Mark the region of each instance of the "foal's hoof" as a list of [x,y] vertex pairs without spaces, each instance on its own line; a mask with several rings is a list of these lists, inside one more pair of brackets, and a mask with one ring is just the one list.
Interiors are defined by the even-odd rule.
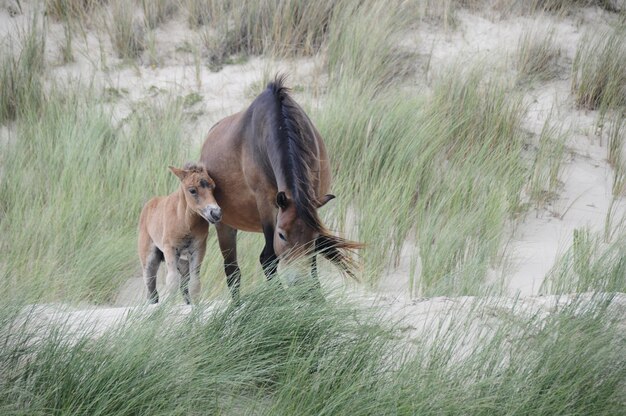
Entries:
[[158,294],[156,294],[154,295],[149,297],[148,300],[149,304],[157,304],[159,302],[159,298]]

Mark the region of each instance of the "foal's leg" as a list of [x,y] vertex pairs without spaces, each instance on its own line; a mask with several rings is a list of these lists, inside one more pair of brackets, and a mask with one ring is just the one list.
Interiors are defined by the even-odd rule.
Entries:
[[163,258],[163,254],[157,247],[153,246],[148,252],[144,262],[142,260],[143,272],[143,276],[147,289],[147,298],[150,303],[158,303],[159,299],[159,296],[156,288],[157,274],[160,263]]
[[237,230],[220,222],[216,224],[217,235],[220,249],[224,259],[224,270],[226,275],[228,288],[229,288],[233,299],[238,303],[239,297],[239,293],[241,274],[237,261]]
[[190,255],[189,266],[189,275],[190,280],[185,297],[185,301],[189,304],[192,302],[197,303],[201,289],[201,284],[199,278],[199,273],[206,249],[206,240],[202,240],[199,244],[198,248]]
[[182,293],[186,303],[188,304],[190,303],[189,298],[189,288],[190,272],[189,265],[190,263],[188,259],[179,258],[178,263],[178,271],[181,277],[180,289]]
[[167,268],[166,285],[166,295],[169,299],[169,297],[175,295],[177,291],[180,286],[181,280],[180,274],[178,268],[178,263],[179,259],[177,254],[175,248],[167,245],[164,249],[164,255]]

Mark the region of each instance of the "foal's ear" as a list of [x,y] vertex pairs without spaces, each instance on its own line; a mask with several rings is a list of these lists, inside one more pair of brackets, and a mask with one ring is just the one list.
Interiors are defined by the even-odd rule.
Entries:
[[277,193],[276,198],[276,203],[280,209],[286,209],[288,205],[288,199],[285,193],[286,192],[281,191]]
[[169,168],[180,180],[184,180],[188,173],[188,171],[171,166],[169,166]]
[[327,194],[320,198],[318,202],[317,208],[321,208],[322,207],[337,196],[331,194]]

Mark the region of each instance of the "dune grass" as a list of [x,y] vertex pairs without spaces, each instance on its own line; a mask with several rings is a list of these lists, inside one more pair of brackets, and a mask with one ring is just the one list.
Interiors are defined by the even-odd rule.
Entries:
[[136,272],[136,227],[141,206],[152,196],[172,192],[175,181],[167,173],[167,165],[184,163],[181,130],[181,104],[174,100],[138,109],[122,126],[114,125],[110,114],[99,106],[92,92],[81,92],[70,89],[68,94],[54,88],[41,110],[24,113],[16,123],[16,141],[3,150],[0,162],[4,172],[0,187],[0,211],[2,215],[0,248],[4,255],[0,267],[2,276],[20,296],[39,295],[39,289],[47,293],[44,299],[79,299],[100,302],[111,301],[120,283]]
[[620,8],[616,8],[616,5],[619,6],[619,1],[609,0],[533,0],[529,3],[532,5],[532,9],[536,11],[545,11],[561,13],[565,13],[570,12],[576,8],[583,7],[590,7],[594,6],[613,12],[618,12]]
[[126,325],[95,337],[87,328],[69,337],[64,323],[43,326],[36,312],[4,306],[0,318],[0,338],[2,345],[0,383],[0,408],[4,414],[105,414],[109,415],[178,414],[282,414],[286,415],[363,414],[494,414],[617,414],[625,402],[622,393],[626,363],[621,353],[626,343],[610,298],[581,299],[544,317],[539,314],[527,319],[507,319],[485,325],[478,322],[485,306],[498,313],[498,305],[488,306],[483,300],[448,312],[453,319],[450,325],[433,324],[421,337],[404,333],[406,326],[389,324],[395,320],[380,313],[365,312],[338,297],[322,304],[297,300],[297,293],[255,288],[238,308],[217,308],[205,314],[199,307],[184,318],[166,306],[148,313],[131,316]]
[[[505,223],[520,207],[519,195],[528,175],[528,167],[521,161],[522,140],[520,125],[524,110],[520,97],[513,95],[504,80],[485,79],[479,67],[466,74],[457,67],[440,76],[429,98],[403,95],[392,89],[386,94],[376,93],[376,83],[371,86],[368,94],[359,93],[360,84],[354,86],[347,81],[337,88],[325,107],[314,118],[333,152],[333,165],[337,172],[334,185],[338,197],[336,213],[340,229],[349,220],[356,224],[353,238],[370,243],[364,253],[366,279],[373,284],[377,281],[380,271],[398,256],[407,237],[414,236],[419,243],[421,275],[415,283],[415,294],[474,294],[483,283],[481,276],[495,259]],[[346,106],[344,102],[359,102],[357,107]]]
[[518,77],[520,81],[523,81],[536,79],[545,81],[554,78],[558,76],[559,68],[558,62],[561,52],[556,42],[555,32],[545,30],[529,29],[522,34],[519,40],[515,58],[516,67],[519,73]]
[[626,114],[622,113],[619,110],[612,113],[609,117],[608,124],[607,160],[612,167],[614,175],[612,191],[614,197],[618,198],[622,196],[626,195]]
[[177,12],[179,4],[177,0],[141,0],[141,6],[143,11],[145,24],[148,28],[153,29],[166,21],[170,18]]
[[583,37],[579,43],[573,64],[572,73],[572,92],[579,107],[590,109],[598,109],[604,113],[608,109],[626,106],[626,69],[623,64],[626,60],[626,29],[617,27],[611,31],[589,34]]
[[221,65],[225,59],[233,55],[246,55],[269,54],[277,56],[299,56],[310,55],[318,51],[329,28],[329,21],[334,10],[344,7],[344,1],[325,1],[311,2],[300,0],[291,0],[279,2],[263,2],[244,0],[230,2],[214,1],[200,2],[192,0],[188,2],[188,11],[192,26],[209,22],[203,30],[203,42],[208,54],[214,65]]
[[61,21],[72,19],[84,20],[92,11],[106,3],[106,0],[45,0],[45,6],[46,14],[54,19]]
[[42,105],[44,94],[42,76],[46,66],[44,54],[46,36],[38,11],[33,11],[26,26],[17,29],[16,39],[7,46],[3,45],[0,49],[0,123],[12,120],[22,113],[30,111],[35,111]]
[[413,73],[416,56],[411,50],[403,49],[398,43],[401,35],[414,26],[417,18],[417,11],[409,5],[399,4],[395,7],[390,7],[389,3],[381,1],[372,1],[364,3],[348,2],[341,8],[337,8],[330,22],[326,56],[327,62],[326,68],[330,79],[331,86],[341,87],[343,83],[359,89],[359,93],[365,97],[368,91],[378,92],[391,84],[397,84]]
[[[123,0],[112,0],[109,9],[110,15],[107,26],[112,43],[119,58],[128,59],[134,59],[140,56],[145,48],[145,27],[135,15],[134,2]],[[149,24],[149,19],[145,21]]]
[[534,157],[528,187],[528,196],[537,209],[542,208],[558,195],[559,181],[559,175],[562,169],[565,153],[565,141],[567,136],[558,126],[552,125],[549,117],[544,124],[540,134],[537,149]]
[[573,243],[569,250],[565,253],[546,277],[541,289],[543,293],[551,293],[560,294],[576,292],[626,292],[626,233],[623,229],[607,241],[604,237],[592,234],[587,228],[574,229]]

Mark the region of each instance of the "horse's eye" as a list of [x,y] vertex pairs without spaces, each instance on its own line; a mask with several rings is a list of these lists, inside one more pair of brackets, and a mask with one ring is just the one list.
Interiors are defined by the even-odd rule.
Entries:
[[287,241],[285,237],[282,233],[279,232],[278,234],[280,239],[284,241]]
[[190,187],[189,192],[191,195],[195,195],[197,194],[197,190],[195,188],[191,188]]

